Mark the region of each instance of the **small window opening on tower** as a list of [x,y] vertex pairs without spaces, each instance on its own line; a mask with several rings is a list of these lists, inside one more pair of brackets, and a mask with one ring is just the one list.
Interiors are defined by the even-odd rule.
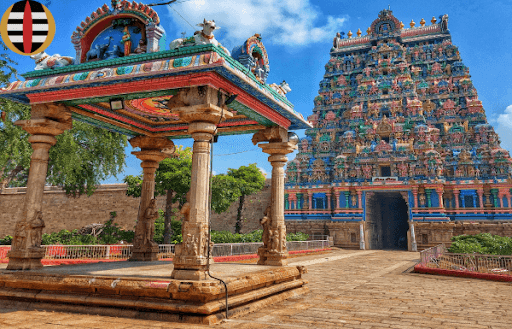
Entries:
[[382,92],[383,95],[388,95],[389,93],[390,92],[386,89],[383,89]]
[[380,167],[381,171],[381,175],[379,176],[384,177],[390,177],[391,175],[391,173],[390,166],[382,166]]

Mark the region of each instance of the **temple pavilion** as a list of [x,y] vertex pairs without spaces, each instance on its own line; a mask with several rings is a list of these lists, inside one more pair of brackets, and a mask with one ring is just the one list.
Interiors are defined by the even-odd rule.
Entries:
[[[69,309],[87,312],[87,307],[106,307],[105,312],[125,316],[135,316],[133,312],[154,312],[159,319],[200,323],[213,323],[228,315],[228,302],[231,314],[239,314],[307,291],[301,276],[305,269],[287,265],[286,228],[284,222],[284,167],[287,161],[286,155],[297,149],[297,140],[288,131],[312,127],[293,107],[284,94],[291,90],[287,84],[266,84],[270,62],[260,35],[251,36],[241,45],[230,51],[214,38],[215,22],[205,19],[200,25],[202,29],[191,36],[173,41],[169,48],[158,14],[151,7],[141,3],[114,0],[111,7],[104,5],[83,20],[71,37],[76,53],[74,60],[42,53],[37,55],[36,70],[23,74],[25,81],[17,81],[0,91],[0,97],[31,106],[31,119],[14,123],[30,133],[29,141],[33,148],[25,204],[17,221],[7,271],[0,273],[1,288],[0,298],[23,299],[47,303],[46,291],[52,291],[51,304],[66,304]],[[174,152],[174,138],[193,137],[191,187],[182,226],[183,243],[177,245],[173,261],[164,277],[155,281],[154,277],[123,278],[64,275],[48,275],[40,263],[45,251],[41,246],[41,234],[46,222],[53,221],[41,211],[50,148],[57,142],[55,137],[72,127],[74,119],[129,136],[144,173],[139,211],[131,260],[149,262],[157,260],[158,246],[153,240],[155,172],[160,161]],[[259,250],[260,266],[242,270],[223,272],[221,267],[211,270],[226,274],[223,285],[209,272],[212,264],[209,230],[209,206],[210,150],[214,135],[254,133],[253,141],[267,154],[272,165],[272,189],[265,229],[268,239]],[[39,293],[27,295],[24,289],[38,289]]]

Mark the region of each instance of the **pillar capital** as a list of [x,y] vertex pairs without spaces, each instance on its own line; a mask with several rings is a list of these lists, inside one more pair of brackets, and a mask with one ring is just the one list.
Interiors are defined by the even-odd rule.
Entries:
[[135,148],[137,147],[144,151],[149,150],[158,150],[156,151],[164,150],[167,154],[174,153],[175,146],[173,142],[166,138],[158,138],[146,136],[140,135],[142,136],[137,136],[129,140],[130,145]]
[[294,151],[298,149],[297,145],[291,142],[271,142],[269,143],[264,143],[258,145],[264,153],[270,154],[269,160],[270,162],[279,161],[287,161],[286,154],[292,153]]
[[44,103],[40,104],[35,104],[31,106],[31,119],[50,119],[66,125],[72,125],[72,113],[69,107],[62,104],[52,103]]
[[200,86],[196,87],[193,87],[181,89],[176,95],[169,100],[168,105],[169,109],[177,113],[181,119],[189,123],[196,122],[207,122],[217,124],[224,120],[232,118],[233,114],[228,109],[225,103],[226,101],[226,95],[211,87],[207,86]]
[[134,154],[138,159],[140,159],[142,162],[141,166],[144,168],[145,167],[151,167],[156,166],[157,169],[158,167],[158,163],[167,157],[168,157],[168,154],[166,154],[160,151],[156,150],[144,150],[142,151],[134,151],[130,153]]
[[39,118],[41,119],[19,120],[14,123],[14,124],[20,127],[32,135],[39,135],[56,136],[62,134],[63,132],[72,128],[72,124],[63,123],[53,120],[45,118]]

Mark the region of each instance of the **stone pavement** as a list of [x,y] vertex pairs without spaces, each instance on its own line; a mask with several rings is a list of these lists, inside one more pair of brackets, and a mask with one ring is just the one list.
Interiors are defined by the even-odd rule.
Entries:
[[[332,253],[291,259],[292,264],[308,266],[309,273],[305,276],[310,282],[311,293],[279,303],[241,318],[235,318],[214,327],[219,329],[246,328],[268,329],[275,328],[412,328],[512,328],[512,285],[508,283],[404,273],[415,264],[419,257],[418,253],[391,251],[364,251],[336,250]],[[0,328],[76,328],[80,329],[91,328],[113,329],[122,328],[205,328],[209,327],[131,319],[30,310],[13,303],[5,302],[0,307]]]

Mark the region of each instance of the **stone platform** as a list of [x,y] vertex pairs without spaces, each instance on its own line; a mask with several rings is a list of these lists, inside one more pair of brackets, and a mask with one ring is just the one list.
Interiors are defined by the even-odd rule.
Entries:
[[[0,270],[0,300],[30,302],[36,309],[94,314],[121,317],[202,324],[214,324],[225,318],[225,290],[223,284],[216,280],[195,281],[175,280],[169,278],[173,268],[172,262],[121,262],[58,266],[50,266],[34,271],[15,272],[4,270]],[[228,316],[231,317],[252,312],[273,303],[308,292],[307,281],[301,278],[306,269],[302,266],[279,267],[242,264],[212,264],[211,269],[212,275],[225,281],[228,289]]]

